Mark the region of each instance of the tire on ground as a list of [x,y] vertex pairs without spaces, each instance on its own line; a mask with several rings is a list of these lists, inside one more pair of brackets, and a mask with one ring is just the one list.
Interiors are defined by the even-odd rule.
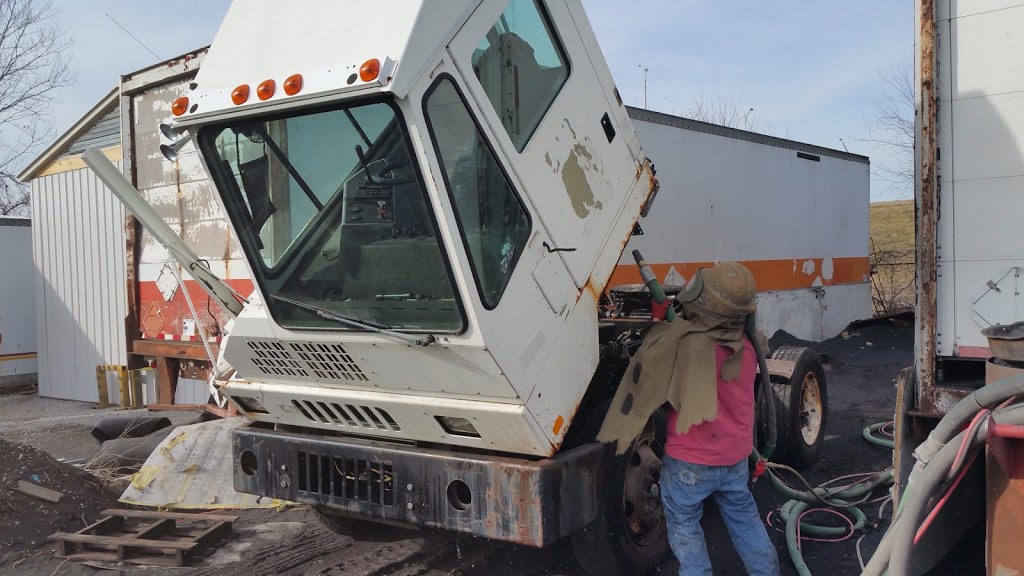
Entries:
[[[663,515],[659,526],[646,532],[642,542],[632,535],[627,525],[627,508],[624,497],[627,470],[640,465],[640,456],[634,447],[645,443],[660,460],[664,443],[665,417],[663,412],[658,410],[627,454],[615,458],[610,447],[607,452],[605,467],[605,478],[609,480],[604,486],[604,493],[600,495],[600,501],[605,504],[594,522],[572,534],[569,541],[580,566],[589,576],[629,576],[649,573],[668,557],[670,551]],[[607,409],[607,405],[591,414],[596,425],[588,425],[596,435]]]
[[[828,418],[826,381],[823,366],[816,352],[807,347],[780,347],[772,354],[772,358],[794,362],[794,372],[788,383],[772,383],[777,415],[777,447],[773,460],[790,465],[798,469],[808,467],[817,461],[823,448]],[[820,402],[810,401],[810,406],[805,406],[805,394],[813,394],[815,381]]]

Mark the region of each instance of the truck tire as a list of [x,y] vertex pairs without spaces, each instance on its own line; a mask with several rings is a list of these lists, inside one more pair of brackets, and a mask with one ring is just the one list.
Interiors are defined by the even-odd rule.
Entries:
[[350,537],[356,540],[367,542],[390,542],[408,538],[414,529],[355,518],[339,514],[327,508],[313,505],[312,510],[322,524],[336,534]]
[[[630,576],[649,573],[668,557],[670,551],[658,487],[663,443],[664,414],[659,412],[651,420],[626,454],[615,458],[610,447],[607,452],[606,477],[610,481],[605,484],[602,501],[606,503],[595,521],[570,535],[571,546],[581,568],[590,576]],[[606,410],[597,410],[602,420]],[[658,440],[660,430],[662,438]]]
[[794,370],[789,382],[772,383],[777,415],[777,446],[773,460],[790,465],[798,469],[805,468],[817,462],[823,448],[827,423],[827,391],[824,370],[817,353],[807,347],[780,347],[773,353],[771,358],[794,362]]

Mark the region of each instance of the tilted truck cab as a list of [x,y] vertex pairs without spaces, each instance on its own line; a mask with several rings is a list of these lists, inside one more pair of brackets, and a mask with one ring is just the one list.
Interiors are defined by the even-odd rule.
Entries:
[[[453,0],[443,3],[382,0],[370,4],[250,0],[233,3],[189,92],[172,105],[173,121],[163,128],[169,160],[188,141],[195,142],[247,262],[256,290],[241,306],[107,162],[87,152],[86,162],[234,317],[220,346],[218,390],[254,423],[233,433],[236,490],[310,504],[334,527],[340,515],[449,529],[534,546],[544,546],[571,534],[591,572],[628,574],[651,567],[668,552],[657,489],[660,449],[655,420],[626,459],[615,459],[592,440],[645,323],[643,296],[627,291],[609,298],[606,285],[638,220],[658,191],[653,166],[645,156],[579,0]],[[791,361],[775,376],[796,379]]]

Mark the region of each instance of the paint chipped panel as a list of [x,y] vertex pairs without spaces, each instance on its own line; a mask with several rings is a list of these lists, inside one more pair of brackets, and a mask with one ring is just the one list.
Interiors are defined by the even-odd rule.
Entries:
[[567,117],[562,123],[562,136],[556,137],[556,141],[572,143],[564,160],[552,159],[550,151],[545,152],[544,159],[553,172],[559,174],[566,194],[577,217],[581,219],[587,218],[593,210],[600,210],[604,207],[601,200],[595,193],[595,187],[599,194],[605,191],[608,183],[602,176],[603,168],[600,158],[596,156],[590,136],[579,138],[570,121]]

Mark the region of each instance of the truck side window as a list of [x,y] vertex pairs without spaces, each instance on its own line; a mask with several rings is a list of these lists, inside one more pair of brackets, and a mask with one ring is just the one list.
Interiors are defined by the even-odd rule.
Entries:
[[517,151],[522,152],[569,76],[569,65],[549,23],[535,0],[512,0],[493,27],[489,30],[472,57],[473,69],[507,132]]
[[477,127],[463,98],[450,78],[442,77],[428,92],[425,98],[425,114],[437,155],[442,165],[447,186],[483,303],[489,310],[497,306],[530,233],[530,220],[524,207],[512,188],[484,136]]

